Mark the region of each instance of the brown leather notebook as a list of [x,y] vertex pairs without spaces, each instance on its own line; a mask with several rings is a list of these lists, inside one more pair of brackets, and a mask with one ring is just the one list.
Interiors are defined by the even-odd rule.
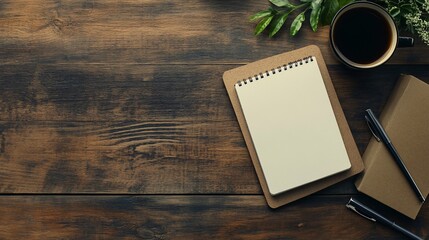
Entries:
[[[316,192],[361,172],[363,168],[362,160],[350,130],[330,78],[323,58],[319,48],[316,46],[312,45],[297,50],[281,54],[257,61],[225,72],[223,76],[225,86],[229,96],[252,160],[256,172],[268,205],[272,208],[276,208]],[[315,57],[329,98],[348,157],[350,161],[351,167],[347,170],[292,189],[276,195],[271,195],[258,158],[245,118],[242,111],[235,87],[236,83],[245,79],[251,80],[256,76],[260,76],[267,72],[282,66],[295,66],[298,62],[303,61],[309,57]],[[295,100],[299,102],[300,98]]]
[[[429,91],[429,85],[410,75],[402,75],[398,81],[396,86],[389,98],[379,118],[380,122],[384,128],[423,195],[426,197],[429,192]],[[356,182],[356,186],[359,191],[367,195],[411,218],[415,219],[423,203],[420,202],[410,185],[383,142],[379,142],[373,137],[370,141],[364,153],[363,158],[365,169]]]

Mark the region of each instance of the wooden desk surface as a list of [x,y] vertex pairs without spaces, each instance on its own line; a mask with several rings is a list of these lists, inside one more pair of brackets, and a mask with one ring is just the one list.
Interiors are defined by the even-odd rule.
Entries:
[[[357,193],[351,178],[318,193],[276,210],[269,209],[265,202],[239,128],[222,82],[222,72],[252,61],[315,43],[321,48],[349,124],[362,154],[371,136],[362,118],[364,109],[370,107],[379,115],[400,73],[412,74],[429,83],[429,48],[417,40],[415,48],[399,49],[387,65],[368,71],[353,71],[342,66],[334,57],[328,45],[328,27],[323,27],[316,33],[311,32],[307,22],[297,37],[293,38],[285,32],[273,39],[253,36],[254,23],[248,22],[248,16],[267,7],[267,1],[225,1],[207,0],[165,1],[68,0],[64,1],[42,0],[2,0],[0,7],[0,239],[83,239],[132,239],[136,238],[165,239],[241,238],[272,239],[403,239],[401,235],[384,226],[366,220],[346,209],[345,204],[351,196],[364,197]],[[412,221],[394,213],[388,215],[422,237],[429,237],[429,204],[425,204],[416,220]]]

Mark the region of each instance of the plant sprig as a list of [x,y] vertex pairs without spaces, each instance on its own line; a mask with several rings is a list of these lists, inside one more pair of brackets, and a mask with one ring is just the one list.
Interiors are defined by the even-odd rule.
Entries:
[[291,24],[290,33],[293,37],[298,33],[302,26],[302,25],[306,18],[306,13],[310,10],[310,25],[313,31],[316,32],[319,25],[328,25],[331,21],[337,11],[343,6],[353,1],[354,0],[301,0],[295,4],[288,0],[269,0],[272,6],[271,6],[266,10],[261,11],[249,17],[251,21],[259,21],[255,29],[255,35],[261,34],[264,30],[268,30],[269,37],[272,37],[279,32],[286,22],[287,18],[294,12],[298,10],[302,10],[294,19]]
[[375,2],[383,6],[390,14],[394,19],[396,23],[400,30],[405,30],[413,34],[418,34],[425,44],[429,45],[429,1],[425,0],[375,0]]

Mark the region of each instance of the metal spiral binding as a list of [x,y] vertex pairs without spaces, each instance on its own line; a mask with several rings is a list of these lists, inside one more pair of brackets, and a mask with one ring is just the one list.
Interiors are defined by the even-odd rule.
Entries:
[[241,87],[247,85],[254,82],[254,81],[258,81],[265,78],[265,77],[269,77],[271,74],[274,75],[283,71],[288,71],[288,69],[290,69],[295,68],[313,61],[313,56],[309,56],[304,58],[303,58],[289,63],[270,70],[265,71],[255,75],[239,81],[235,84]]

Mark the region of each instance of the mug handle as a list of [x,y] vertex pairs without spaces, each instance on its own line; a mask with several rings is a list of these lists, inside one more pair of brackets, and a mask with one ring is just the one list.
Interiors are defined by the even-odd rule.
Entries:
[[398,37],[398,46],[396,46],[400,48],[403,47],[413,47],[414,45],[414,39],[411,37]]

